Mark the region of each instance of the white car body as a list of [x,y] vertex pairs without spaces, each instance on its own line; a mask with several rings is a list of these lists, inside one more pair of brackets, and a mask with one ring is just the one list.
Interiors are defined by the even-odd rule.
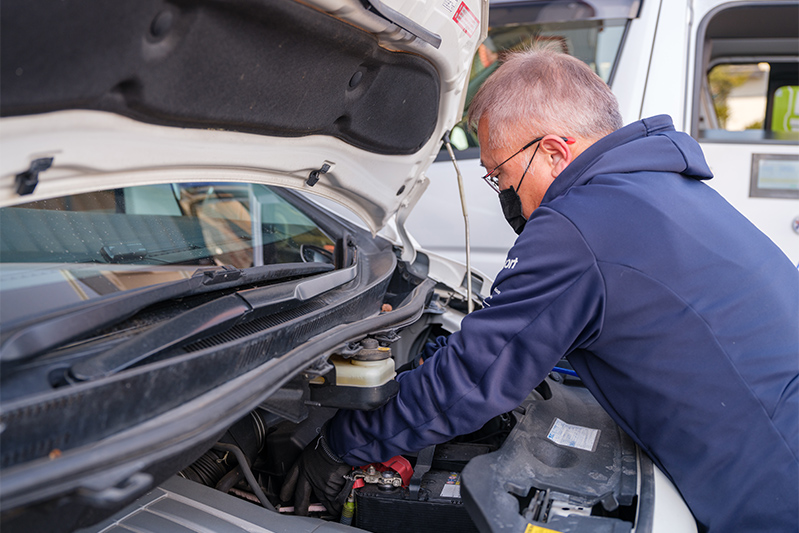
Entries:
[[[425,323],[451,333],[459,327],[466,299],[466,266],[449,258],[424,253],[405,230],[406,220],[432,179],[427,201],[442,202],[439,186],[448,167],[436,165],[427,170],[439,153],[442,136],[456,124],[463,108],[473,55],[488,29],[487,0],[433,1],[416,0],[379,2],[381,16],[358,0],[310,0],[299,3],[373,36],[380,49],[426,59],[440,80],[435,126],[422,145],[405,153],[377,153],[330,135],[271,136],[220,125],[165,125],[157,119],[139,120],[97,108],[69,107],[28,113],[18,109],[4,116],[0,125],[0,209],[99,191],[195,182],[267,185],[292,189],[331,200],[352,210],[375,237],[381,230],[402,246],[398,260],[407,270],[425,260],[422,286],[447,285],[445,309],[426,309]],[[292,378],[312,379],[310,372],[343,346],[383,330],[374,325],[342,324],[226,381],[187,396],[185,402],[78,445],[66,443],[59,448],[39,437],[30,458],[13,457],[4,468],[0,496],[4,520],[41,520],[45,511],[53,513],[43,527],[72,529],[78,522],[76,506],[92,508],[93,523],[151,488],[149,503],[161,489],[151,487],[152,479],[176,473],[162,463],[199,457],[234,421],[256,410]],[[70,426],[90,426],[108,414],[101,405],[82,410],[75,407],[99,385],[109,388],[114,399],[136,405],[153,391],[126,398],[124,381],[162,371],[174,362],[169,358],[87,381],[54,384],[44,392],[22,393],[0,404],[0,437],[22,441],[47,424],[37,424],[38,416],[56,416],[72,405]],[[667,478],[655,470],[646,487],[647,496],[631,503],[649,521],[627,527],[642,532],[696,531],[690,512]],[[200,496],[181,491],[175,498],[185,504],[209,497],[220,517],[246,530],[257,531],[274,518],[275,529],[298,531],[351,529],[321,520],[279,516],[263,509],[235,512],[242,503],[204,486]],[[24,289],[27,283],[50,276],[46,271],[3,265],[10,275],[3,288]],[[491,253],[513,239],[502,220],[503,233],[492,230],[471,209],[476,237],[493,241]],[[43,76],[35,67],[37,61],[18,67],[4,57],[4,82],[24,84],[29,76]],[[92,529],[116,531],[148,506],[142,500]],[[143,38],[140,44],[146,60],[156,62],[174,50]],[[74,339],[46,346],[27,358],[58,359],[62,348]],[[490,291],[490,279],[480,274],[470,302],[479,303]],[[71,297],[89,300],[64,268],[62,281],[74,285]],[[446,239],[454,224],[425,221]],[[211,350],[202,348],[185,357],[188,366]],[[57,505],[67,505],[76,513],[61,521]],[[17,372],[17,351],[2,360]],[[11,324],[36,327],[34,315]],[[158,205],[137,206],[137,214],[146,215]],[[34,171],[36,161],[53,158],[49,166]],[[174,516],[177,529],[194,515]],[[474,266],[489,273],[495,270],[489,261]],[[121,344],[138,339],[135,325],[129,338],[118,339]],[[469,197],[495,200],[482,190]],[[253,67],[248,64],[237,81],[245,80]],[[471,163],[462,163],[464,173],[472,176]],[[379,305],[369,320],[383,316]],[[10,18],[8,3],[4,4],[4,20]],[[55,309],[67,315],[75,306]],[[29,432],[15,432],[24,422]],[[405,321],[399,325],[417,334]],[[158,34],[157,18],[150,29]],[[15,14],[25,13],[18,2]],[[652,462],[639,455],[639,464]],[[65,348],[79,351],[79,343]],[[637,490],[645,486],[639,475]],[[411,348],[410,334],[404,352]],[[55,322],[62,316],[48,315]]]
[[[637,16],[631,18],[610,85],[617,98],[625,124],[658,114],[670,114],[677,130],[686,132],[697,138],[715,177],[707,182],[781,248],[794,264],[799,264],[799,161],[799,138],[796,131],[780,139],[754,138],[746,132],[722,132],[722,136],[700,134],[699,121],[715,120],[708,108],[709,95],[702,70],[714,65],[701,58],[711,50],[704,42],[708,22],[729,8],[780,6],[796,6],[796,1],[642,0]],[[462,218],[453,166],[445,157],[440,157],[428,171],[431,192],[423,197],[407,224],[409,231],[428,249],[463,261],[464,255]],[[490,275],[499,271],[516,236],[503,220],[498,200],[479,179],[485,172],[472,149],[459,163],[464,180],[471,227],[471,246],[474,266]],[[795,63],[799,50],[795,40],[784,40],[779,56],[763,51],[764,35],[747,42],[744,25],[740,25],[726,38],[729,50],[724,57],[730,61],[762,62],[777,59]],[[766,196],[753,194],[751,190],[757,180],[753,175],[753,154],[783,157],[789,159],[786,190]],[[531,2],[492,3],[511,11]],[[596,1],[595,6],[615,4]],[[708,126],[709,132],[716,133],[713,126]]]

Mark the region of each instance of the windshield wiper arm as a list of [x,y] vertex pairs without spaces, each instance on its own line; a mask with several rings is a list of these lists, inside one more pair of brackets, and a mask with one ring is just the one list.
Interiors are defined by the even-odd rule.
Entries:
[[77,381],[87,381],[111,375],[130,367],[172,347],[185,344],[226,330],[245,320],[280,311],[309,300],[355,279],[357,265],[348,268],[325,274],[311,279],[258,288],[242,290],[216,299],[182,313],[176,317],[162,323],[145,333],[135,336],[110,350],[74,364],[70,371],[71,378]]
[[276,265],[269,265],[239,269],[225,267],[198,270],[190,278],[146,287],[114,294],[73,307],[63,309],[46,316],[28,320],[17,326],[6,326],[0,346],[0,361],[3,365],[20,362],[37,356],[54,348],[125,320],[150,305],[179,298],[257,283],[305,277],[333,270],[334,266],[324,263],[288,263]]

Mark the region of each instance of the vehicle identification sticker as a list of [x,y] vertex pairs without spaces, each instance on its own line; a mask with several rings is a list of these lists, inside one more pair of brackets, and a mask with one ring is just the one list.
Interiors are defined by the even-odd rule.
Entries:
[[547,436],[548,439],[560,445],[571,447],[593,452],[596,448],[600,431],[601,430],[569,424],[557,418],[555,418]]
[[464,2],[461,2],[453,18],[457,25],[470,37],[474,34],[475,30],[479,27],[479,20],[472,12]]
[[450,472],[449,476],[440,494],[441,497],[452,498],[461,498],[460,491],[460,475],[456,472]]

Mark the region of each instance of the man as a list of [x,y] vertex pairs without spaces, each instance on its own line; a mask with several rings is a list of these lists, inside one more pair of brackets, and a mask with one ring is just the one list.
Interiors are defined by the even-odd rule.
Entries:
[[486,178],[499,193],[504,214],[519,235],[484,307],[471,315],[425,365],[399,376],[400,392],[389,404],[374,412],[339,411],[318,441],[307,448],[286,485],[286,497],[300,475],[300,497],[313,490],[328,506],[346,488],[342,476],[353,465],[367,464],[474,431],[493,416],[515,408],[563,356],[567,357],[585,384],[611,416],[672,479],[704,531],[798,531],[799,523],[799,275],[786,255],[702,181],[712,177],[698,145],[687,135],[675,131],[668,116],[654,117],[622,127],[615,99],[606,85],[582,62],[551,50],[537,49],[511,55],[483,86],[470,106],[470,122],[478,124],[482,163],[490,171]]

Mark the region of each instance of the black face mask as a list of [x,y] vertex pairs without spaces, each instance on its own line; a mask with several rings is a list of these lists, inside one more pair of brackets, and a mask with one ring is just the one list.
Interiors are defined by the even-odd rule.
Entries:
[[512,186],[499,192],[499,198],[504,217],[517,235],[520,235],[524,228],[527,221],[522,212],[522,206],[521,199],[516,191]]
[[[517,235],[520,235],[526,225],[527,219],[523,216],[522,203],[520,197],[517,192],[519,190],[524,179],[540,146],[540,143],[536,148],[522,175],[516,188],[510,187],[506,189],[499,191],[499,198],[504,217]],[[536,139],[524,147],[518,152],[514,156],[535,143],[539,142],[543,137]],[[508,158],[495,168],[495,170],[507,162],[511,158]]]

